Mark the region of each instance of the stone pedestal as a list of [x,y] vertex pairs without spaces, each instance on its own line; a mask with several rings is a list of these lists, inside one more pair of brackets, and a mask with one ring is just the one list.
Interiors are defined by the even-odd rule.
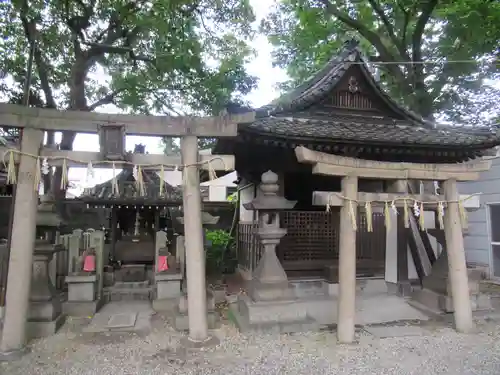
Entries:
[[[188,306],[188,298],[186,293],[183,293],[179,300],[176,310],[174,325],[175,329],[179,331],[189,331]],[[207,313],[207,319],[208,329],[214,329],[217,322],[217,313],[215,310],[215,299],[213,294],[211,290],[207,290],[206,294],[207,308],[206,315]]]
[[250,284],[249,292],[251,297],[256,301],[273,301],[277,299],[290,299],[294,297],[293,289],[290,288],[287,276],[279,260],[276,255],[276,247],[279,243],[282,237],[286,235],[286,229],[274,227],[267,228],[263,227],[258,229],[258,235],[264,247],[264,252],[254,273],[252,282]]
[[61,327],[64,322],[64,317],[62,314],[62,304],[49,277],[49,263],[52,259],[54,253],[61,249],[59,246],[50,244],[43,241],[36,241],[33,259],[33,270],[30,297],[30,308],[28,313],[27,330],[27,337],[32,338],[45,337],[53,334]]
[[102,306],[102,299],[97,299],[97,276],[94,274],[85,273],[75,273],[67,276],[65,280],[68,286],[68,300],[64,303],[63,307],[65,314],[73,316],[87,316],[95,314]]
[[[448,259],[447,251],[443,250],[433,266],[431,274],[423,279],[422,285],[422,289],[415,291],[412,295],[412,299],[411,303],[415,305],[420,305],[425,308],[436,314],[450,313],[454,312],[449,274]],[[479,289],[480,282],[483,278],[482,272],[475,269],[468,269],[468,285],[472,311],[488,310],[492,308],[490,298],[487,294],[481,293]]]
[[249,284],[248,295],[239,295],[236,303],[230,306],[232,316],[239,329],[243,331],[252,330],[272,330],[282,332],[292,332],[313,330],[319,327],[315,319],[311,318],[306,304],[297,303],[298,299],[295,289],[289,282],[286,274],[276,254],[276,247],[288,231],[280,226],[278,211],[293,208],[296,203],[277,195],[279,188],[277,183],[278,177],[275,173],[268,171],[262,175],[262,182],[260,186],[261,194],[251,202],[244,205],[246,209],[259,211],[259,225],[257,234],[264,248],[264,252]]
[[181,295],[182,273],[177,269],[173,269],[171,270],[155,274],[156,293],[153,302],[153,309],[157,311],[169,310],[178,302]]

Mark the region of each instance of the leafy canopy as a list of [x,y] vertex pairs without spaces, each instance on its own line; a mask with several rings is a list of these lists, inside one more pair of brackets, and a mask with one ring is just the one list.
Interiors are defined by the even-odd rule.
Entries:
[[500,93],[490,82],[500,78],[500,71],[497,58],[500,51],[500,2],[487,0],[365,0],[279,0],[270,15],[262,24],[262,29],[267,35],[274,48],[274,60],[277,65],[286,68],[291,80],[282,88],[287,89],[304,81],[338,52],[346,38],[358,37],[366,55],[374,62],[383,62],[387,64],[375,64],[379,69],[382,83],[394,98],[403,101],[408,107],[426,117],[441,115],[448,120],[469,123],[487,121],[500,112],[498,104]]
[[11,79],[12,84],[4,83],[0,88],[14,103],[22,99],[22,87],[26,78],[30,44],[35,44],[31,104],[63,109],[94,110],[103,105],[113,103],[125,111],[147,113],[216,113],[228,99],[239,99],[254,87],[256,80],[245,72],[243,65],[253,52],[246,43],[252,35],[253,12],[247,0],[158,0],[12,0],[0,2],[0,25],[3,34],[0,43],[0,70]]

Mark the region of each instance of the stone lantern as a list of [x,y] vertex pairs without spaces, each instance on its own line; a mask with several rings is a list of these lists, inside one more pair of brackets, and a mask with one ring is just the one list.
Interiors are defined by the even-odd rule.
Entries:
[[240,331],[255,330],[286,332],[298,332],[318,329],[319,324],[309,313],[309,304],[312,309],[325,307],[317,304],[310,304],[308,300],[300,301],[299,296],[295,294],[295,289],[289,282],[286,274],[276,254],[276,247],[288,231],[280,226],[279,211],[292,209],[296,203],[278,195],[279,188],[277,174],[269,171],[262,174],[260,188],[261,193],[251,202],[243,205],[247,210],[257,210],[259,218],[259,223],[256,234],[264,248],[263,254],[253,274],[252,280],[249,284],[247,290],[248,294],[243,293],[238,296],[237,302],[230,305],[231,312]]
[[261,179],[260,189],[262,193],[249,203],[244,204],[244,207],[249,210],[257,210],[259,217],[259,223],[257,234],[264,248],[263,254],[253,274],[253,277],[249,292],[251,296],[254,300],[271,300],[287,298],[294,296],[291,288],[290,290],[287,276],[276,254],[276,248],[280,241],[287,233],[287,229],[280,227],[279,211],[291,209],[296,205],[296,201],[290,201],[283,197],[278,195],[279,188],[277,175],[270,170],[262,174]]
[[28,336],[32,338],[49,336],[53,334],[61,327],[64,322],[61,300],[57,295],[55,287],[49,275],[49,264],[57,252],[64,251],[64,247],[58,244],[54,244],[49,239],[51,234],[64,223],[56,211],[54,204],[50,202],[49,198],[44,196],[38,208],[36,222],[37,228],[45,231],[46,235],[44,239],[37,239],[35,243],[33,257],[33,267],[30,297],[30,307],[28,319]]

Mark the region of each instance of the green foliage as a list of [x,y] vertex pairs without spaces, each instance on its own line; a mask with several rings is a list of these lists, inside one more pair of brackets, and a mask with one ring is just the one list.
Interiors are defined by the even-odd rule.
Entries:
[[[181,155],[180,144],[180,138],[176,137],[164,137],[161,141],[161,145],[166,155]],[[212,149],[215,145],[217,140],[213,138],[198,138],[198,150]]]
[[19,96],[25,79],[29,45],[36,42],[33,82],[34,95],[43,99],[45,106],[81,110],[93,110],[103,105],[113,103],[126,112],[178,114],[217,113],[229,99],[242,97],[254,87],[256,80],[245,72],[243,65],[253,53],[246,42],[254,35],[250,25],[255,19],[248,0],[199,0],[194,2],[186,0],[135,1],[127,0],[12,0],[0,3],[0,24],[2,29],[0,71],[5,73],[15,82],[14,86],[2,85],[3,92],[11,97]]
[[237,205],[238,201],[238,198],[239,196],[237,191],[231,194],[227,197],[227,201],[233,204],[233,205]]
[[[378,64],[382,83],[393,97],[425,117],[442,115],[444,119],[466,123],[486,122],[500,112],[498,104],[500,92],[491,85],[491,80],[500,79],[497,56],[500,52],[500,2],[485,0],[455,0],[451,1],[378,0],[357,1],[325,0],[280,0],[261,27],[274,47],[274,60],[276,65],[286,68],[291,80],[282,87],[286,90],[304,81],[326,63],[341,47],[344,41],[353,37],[360,39],[363,51],[373,61],[383,61],[389,64]],[[419,64],[423,61],[438,62],[433,64]],[[467,62],[455,63],[445,63],[458,60]]]
[[234,271],[235,263],[235,254],[234,247],[229,246],[233,240],[233,238],[229,232],[220,229],[216,230],[206,230],[206,264],[207,274],[212,275],[226,273]]

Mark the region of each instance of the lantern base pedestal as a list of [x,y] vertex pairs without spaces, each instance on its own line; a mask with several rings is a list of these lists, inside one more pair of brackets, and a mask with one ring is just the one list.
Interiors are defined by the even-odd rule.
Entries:
[[[256,301],[246,295],[239,295],[236,303],[230,304],[230,316],[233,321],[241,332],[253,331],[283,333],[318,331],[321,327],[317,320],[310,316],[308,309],[315,306],[315,301],[309,300],[301,301],[297,299],[285,299],[273,301]],[[322,303],[320,308],[324,307]]]
[[287,300],[294,299],[295,295],[294,290],[289,283],[288,280],[280,282],[274,283],[264,283],[257,280],[253,280],[250,285],[249,293],[253,300],[258,301],[266,301]]

